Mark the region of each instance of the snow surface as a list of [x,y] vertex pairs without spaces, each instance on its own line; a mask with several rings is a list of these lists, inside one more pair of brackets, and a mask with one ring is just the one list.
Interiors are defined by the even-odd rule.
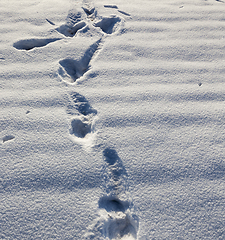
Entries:
[[225,67],[224,41],[225,21],[225,2],[213,0],[113,0],[95,0],[91,1],[71,0],[0,0],[0,102],[1,106],[0,157],[0,239],[112,239],[116,240],[185,239],[225,239],[225,127],[225,83],[224,79]]

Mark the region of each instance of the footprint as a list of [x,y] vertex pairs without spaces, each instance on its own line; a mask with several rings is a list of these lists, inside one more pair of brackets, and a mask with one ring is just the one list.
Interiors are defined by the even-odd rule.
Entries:
[[91,132],[91,121],[90,123],[89,119],[85,118],[76,118],[78,119],[73,119],[71,122],[71,126],[72,128],[70,132],[70,133],[75,135],[76,137],[80,138],[84,138],[87,134]]
[[19,50],[30,50],[36,47],[42,47],[48,45],[48,44],[62,39],[63,38],[52,38],[48,39],[32,39],[20,40],[14,43],[13,46],[14,47]]
[[138,220],[136,216],[132,215],[128,212],[123,213],[125,212],[117,211],[119,212],[113,212],[109,214],[108,213],[109,219],[105,222],[103,230],[103,234],[107,239],[118,240],[136,240],[137,238],[137,232]]
[[97,112],[96,110],[92,108],[84,96],[80,95],[80,94],[75,92],[71,92],[69,95],[69,102],[67,108],[67,114],[71,115],[71,125],[70,134],[79,139],[83,139],[89,134],[93,132],[93,125],[94,117],[96,116]]
[[88,71],[90,67],[90,62],[93,58],[96,53],[100,48],[100,46],[102,39],[100,39],[97,41],[88,48],[81,59],[79,61],[72,59],[69,58],[59,61],[59,63],[61,66],[58,71],[59,75],[63,77],[62,78],[69,82],[73,83],[74,82]]
[[124,15],[129,16],[130,16],[130,14],[120,10],[117,11]]
[[114,149],[106,148],[103,152],[104,159],[106,163],[103,170],[104,174],[105,188],[106,193],[111,195],[109,196],[119,196],[120,194],[124,194],[128,190],[127,179],[127,173],[123,165],[121,160]]
[[16,137],[12,135],[5,135],[7,136],[3,137],[2,141],[3,139],[3,143],[14,139]]
[[128,239],[133,240],[137,239],[137,235],[139,223],[138,217],[133,213],[133,205],[131,201],[126,199],[129,197],[126,197],[128,188],[126,180],[127,178],[127,174],[121,160],[114,149],[107,148],[103,151],[103,155],[105,163],[103,170],[104,170],[104,178],[106,186],[106,194],[98,200],[99,212],[99,218],[96,219],[93,225],[89,229],[89,231],[86,235],[86,239],[103,239],[99,237],[99,232],[101,232],[104,239],[121,240],[126,240]]
[[117,9],[119,8],[115,5],[104,5],[105,8],[112,8]]
[[[121,18],[117,16],[105,17],[98,16],[95,8],[91,3],[87,3],[87,0],[83,5],[83,7],[82,7],[88,18],[92,20],[93,22],[93,26],[101,29],[104,33],[109,34],[111,34],[115,32],[120,28],[122,24],[122,20]],[[117,9],[119,8],[115,5],[104,5],[105,8],[112,8]]]
[[120,12],[122,14],[127,15],[125,16],[129,16],[131,15],[127,13],[118,9],[119,8],[115,5],[104,5],[105,8],[110,8],[117,9],[119,13]]
[[84,19],[84,15],[83,12],[76,9],[71,9],[68,14],[66,20],[66,24],[61,25],[60,27],[56,28],[57,31],[67,37],[73,37],[77,32],[79,30],[86,26],[86,23],[82,20]]
[[97,114],[97,110],[93,109],[88,102],[85,97],[76,92],[71,92],[70,95],[70,99],[69,103],[67,107],[67,114],[73,115],[77,115],[78,114],[86,116],[89,115],[93,115],[93,116]]
[[109,17],[104,17],[100,20],[99,21],[94,23],[94,26],[97,27],[101,28],[102,31],[107,34],[111,34],[117,31],[121,28],[122,22],[121,18],[116,16],[113,16]]
[[54,23],[48,19],[46,17],[46,21],[52,25],[55,25],[55,23]]

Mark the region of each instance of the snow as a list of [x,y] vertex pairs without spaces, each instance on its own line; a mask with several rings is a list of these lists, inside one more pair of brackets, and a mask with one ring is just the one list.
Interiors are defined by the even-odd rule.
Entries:
[[1,107],[0,156],[0,239],[112,239],[116,240],[185,239],[225,239],[225,162],[225,127],[224,39],[225,19],[224,15],[225,5],[223,1],[209,0],[138,0],[125,1],[117,0],[40,0],[0,1],[0,103]]

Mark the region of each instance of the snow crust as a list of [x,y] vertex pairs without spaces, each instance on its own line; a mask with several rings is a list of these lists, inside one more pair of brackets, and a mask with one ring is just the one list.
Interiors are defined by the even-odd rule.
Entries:
[[225,122],[224,41],[225,19],[225,2],[213,0],[132,0],[128,1],[116,0],[33,0],[0,0],[0,122],[0,164],[0,239],[79,239],[109,240],[192,239],[225,239]]

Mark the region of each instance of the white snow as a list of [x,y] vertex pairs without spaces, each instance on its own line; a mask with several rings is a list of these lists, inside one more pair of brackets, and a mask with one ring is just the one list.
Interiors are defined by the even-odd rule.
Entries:
[[225,2],[213,0],[113,0],[19,0],[0,0],[0,123],[0,239],[82,239],[107,240],[194,239],[225,239],[225,104],[225,56],[224,52]]

